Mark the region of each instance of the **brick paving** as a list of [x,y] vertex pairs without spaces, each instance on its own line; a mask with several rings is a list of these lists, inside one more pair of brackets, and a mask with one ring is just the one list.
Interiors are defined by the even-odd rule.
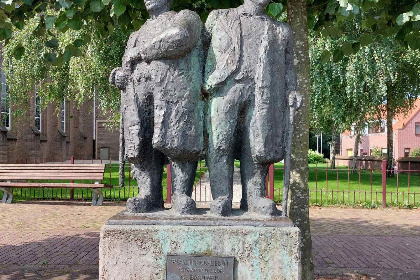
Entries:
[[[9,205],[0,204],[0,279],[55,279],[59,280],[70,279],[98,279],[98,253],[99,231],[102,224],[110,217],[124,209],[124,204],[113,204],[107,203],[102,207],[91,207],[89,203],[47,202],[19,202]],[[313,238],[313,249],[316,278],[320,280],[341,279],[393,279],[420,280],[420,210],[379,209],[325,208],[312,207],[310,213]]]

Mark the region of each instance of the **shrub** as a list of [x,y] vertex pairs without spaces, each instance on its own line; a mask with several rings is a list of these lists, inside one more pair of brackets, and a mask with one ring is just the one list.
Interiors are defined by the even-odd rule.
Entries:
[[410,156],[413,157],[420,157],[420,148],[415,148],[410,152]]
[[309,164],[322,163],[326,162],[325,161],[323,154],[321,154],[317,152],[310,149],[309,148],[308,155],[308,160]]
[[381,149],[375,146],[376,147],[372,147],[371,150],[371,156],[374,157],[382,157],[382,153]]

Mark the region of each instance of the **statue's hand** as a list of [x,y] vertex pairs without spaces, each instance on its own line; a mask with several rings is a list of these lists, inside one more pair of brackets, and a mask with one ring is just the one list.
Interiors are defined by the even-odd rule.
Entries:
[[109,78],[110,83],[114,85],[121,90],[123,90],[127,87],[126,86],[128,79],[127,75],[124,73],[123,69],[119,67],[112,70],[112,71]]
[[289,94],[289,98],[288,102],[290,107],[297,106],[294,108],[299,109],[301,107],[302,103],[302,95],[295,91],[293,91]]

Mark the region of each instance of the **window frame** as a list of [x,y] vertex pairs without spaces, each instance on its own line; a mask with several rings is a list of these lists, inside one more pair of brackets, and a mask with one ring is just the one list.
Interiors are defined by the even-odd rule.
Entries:
[[60,113],[61,119],[61,123],[60,128],[63,133],[66,133],[66,127],[67,129],[66,120],[66,115],[67,117],[66,110],[66,101],[65,98],[61,104],[61,115]]
[[[411,152],[411,148],[404,148],[404,157],[409,157],[409,156]],[[408,153],[406,156],[406,152],[408,149]]]
[[[42,111],[40,107],[40,103],[41,103],[40,99],[37,93],[37,87],[35,84],[34,99],[34,104],[35,118],[34,116],[35,127],[40,133],[42,130]],[[37,125],[37,120],[39,120],[39,128]]]
[[[8,130],[10,130],[12,125],[11,116],[12,116],[11,111],[10,96],[10,92],[8,95],[7,90],[7,84],[5,74],[3,68],[3,56],[0,61],[1,65],[1,82],[0,103],[0,120],[2,125]],[[9,100],[6,99],[8,98]]]
[[[416,136],[420,136],[420,122],[415,122],[415,134]],[[419,129],[419,133],[417,133],[417,126]]]

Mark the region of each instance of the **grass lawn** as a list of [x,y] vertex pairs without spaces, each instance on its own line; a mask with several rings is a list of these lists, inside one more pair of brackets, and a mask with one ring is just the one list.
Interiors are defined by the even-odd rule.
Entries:
[[[320,205],[343,204],[356,206],[375,207],[382,204],[382,173],[379,171],[361,170],[353,173],[346,167],[340,167],[334,170],[327,170],[327,164],[309,164],[309,189],[311,193],[311,204],[316,205]],[[399,174],[391,178],[387,178],[387,205],[410,206],[418,206],[420,198],[420,174],[411,173],[413,174]],[[283,183],[283,170],[275,170],[275,201],[281,202]],[[283,164],[277,163],[274,168],[283,168]]]
[[[363,170],[353,173],[345,167],[339,167],[338,170],[327,170],[326,164],[309,164],[309,188],[311,197],[309,202],[313,205],[344,205],[370,207],[376,207],[382,205],[382,173],[378,171]],[[387,204],[402,207],[414,207],[419,206],[420,196],[420,174],[400,174],[392,178],[387,178]],[[115,187],[103,190],[104,197],[109,200],[125,200],[138,194],[137,182],[129,177],[129,168],[128,163],[125,168],[125,188],[118,188],[119,181],[118,164],[107,164],[103,183],[109,184]],[[70,199],[70,189],[49,189],[14,189],[14,200],[41,199]],[[275,188],[274,195],[276,202],[281,203],[283,183],[283,164],[279,163],[275,165],[275,171],[274,184]],[[85,189],[74,189],[74,195],[75,199],[91,200],[91,190]],[[167,195],[167,172],[165,166],[162,181],[163,196],[166,201]],[[208,170],[202,161],[201,176]],[[199,179],[200,175],[200,169],[198,168],[196,174],[196,183]],[[236,160],[235,165],[240,168],[240,163]]]

